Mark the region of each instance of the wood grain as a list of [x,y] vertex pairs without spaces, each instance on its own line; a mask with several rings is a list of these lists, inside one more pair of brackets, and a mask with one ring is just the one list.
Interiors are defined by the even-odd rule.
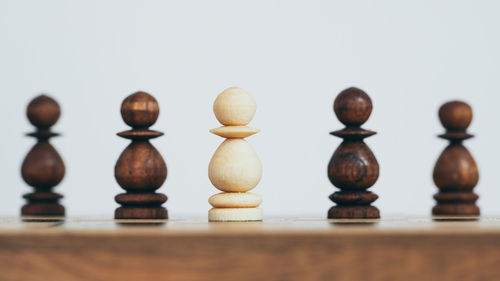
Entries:
[[330,224],[325,221],[291,221],[283,223],[207,223],[169,222],[159,227],[113,227],[115,222],[93,222],[98,228],[80,226],[89,222],[46,223],[43,227],[25,226],[19,229],[0,229],[0,281],[33,280],[96,280],[289,280],[371,280],[378,281],[403,280],[452,281],[500,280],[500,222],[431,222],[427,220],[421,223],[411,223],[401,226],[398,221],[367,225],[346,225]]

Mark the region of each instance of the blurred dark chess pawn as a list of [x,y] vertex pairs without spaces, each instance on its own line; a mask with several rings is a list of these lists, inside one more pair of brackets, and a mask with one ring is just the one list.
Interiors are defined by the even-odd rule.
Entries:
[[469,134],[465,131],[470,124],[473,116],[471,107],[466,103],[458,101],[454,101],[443,104],[439,110],[439,118],[442,124],[446,128],[446,133],[438,136],[451,142],[440,155],[434,168],[433,175],[433,179],[439,191],[434,197],[438,204],[432,208],[432,214],[436,216],[479,216],[480,212],[478,207],[475,203],[479,197],[473,191],[479,179],[479,172],[475,161],[470,153],[462,144],[463,141],[474,136]]
[[332,184],[340,189],[328,197],[338,205],[332,207],[328,212],[328,219],[375,219],[380,217],[379,210],[370,204],[375,201],[379,196],[367,190],[377,181],[379,174],[379,166],[377,160],[368,146],[364,143],[363,139],[376,133],[359,127],[368,120],[372,110],[372,103],[370,98],[366,93],[359,89],[355,88],[348,88],[340,93],[336,98],[334,102],[334,111],[337,117],[346,127],[341,130],[331,132],[332,135],[343,138],[343,141],[334,153],[328,165],[328,176]]
[[148,129],[155,123],[159,115],[159,106],[154,97],[144,92],[136,92],[125,99],[121,106],[121,114],[123,119],[126,124],[132,127],[132,130],[125,131],[117,134],[120,136],[131,140],[132,141],[121,154],[115,166],[115,177],[118,183],[126,192],[116,196],[114,200],[122,206],[116,209],[115,214],[115,219],[165,219],[169,217],[166,209],[161,205],[168,200],[164,194],[154,192],[162,186],[167,176],[167,167],[161,155],[152,145],[149,140],[163,135],[163,133],[154,131]]
[[61,112],[59,105],[55,100],[45,95],[40,95],[31,101],[27,108],[27,116],[31,124],[36,127],[36,131],[27,135],[37,138],[37,142],[24,159],[21,170],[24,181],[36,190],[32,193],[26,194],[23,197],[28,201],[22,208],[20,213],[24,216],[65,216],[65,208],[57,202],[64,196],[57,193],[52,192],[53,187],[60,183],[65,174],[65,168],[63,160],[53,146],[49,143],[49,139],[59,135],[50,131],[50,127],[54,125],[59,119]]

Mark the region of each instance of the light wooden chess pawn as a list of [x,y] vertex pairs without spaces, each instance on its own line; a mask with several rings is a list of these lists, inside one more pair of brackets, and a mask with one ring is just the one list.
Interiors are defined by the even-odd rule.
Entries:
[[125,99],[121,106],[121,114],[123,119],[126,124],[132,127],[132,129],[117,134],[121,137],[128,139],[132,141],[125,149],[120,156],[115,166],[115,177],[118,183],[126,192],[116,196],[115,201],[123,206],[115,209],[115,219],[164,219],[168,218],[167,210],[161,205],[168,200],[166,195],[154,192],[161,187],[167,176],[167,168],[162,156],[148,140],[164,135],[162,132],[154,131],[149,129],[156,121],[159,115],[159,105],[155,98],[147,93],[143,92],[136,92]]
[[35,189],[34,193],[30,193],[23,196],[29,202],[22,207],[21,212],[22,216],[65,216],[65,208],[57,201],[64,196],[51,191],[55,186],[60,183],[65,174],[65,166],[63,160],[53,146],[49,142],[49,138],[60,135],[49,130],[59,119],[61,112],[59,105],[55,100],[45,95],[40,95],[31,101],[27,108],[27,115],[30,122],[37,128],[36,132],[27,134],[38,139],[37,143],[30,151],[23,161],[21,170],[24,181]]
[[437,201],[437,205],[433,207],[432,214],[436,216],[479,216],[480,210],[476,203],[479,196],[472,191],[478,182],[479,176],[478,168],[474,159],[466,147],[462,143],[463,141],[474,136],[465,132],[472,120],[472,109],[468,104],[458,101],[454,101],[443,104],[439,110],[439,118],[442,124],[446,128],[446,133],[438,136],[451,142],[447,146],[438,159],[433,172],[433,179],[440,192],[433,197]]
[[210,197],[209,202],[213,207],[209,212],[209,221],[262,221],[262,209],[257,208],[262,201],[261,196],[249,192],[259,183],[262,175],[262,165],[257,155],[245,138],[259,132],[258,129],[246,126],[254,116],[256,109],[256,104],[251,95],[242,89],[234,87],[225,90],[216,98],[213,108],[216,118],[223,126],[209,131],[226,139],[218,148],[210,161],[208,174],[211,182],[215,187],[223,192]]

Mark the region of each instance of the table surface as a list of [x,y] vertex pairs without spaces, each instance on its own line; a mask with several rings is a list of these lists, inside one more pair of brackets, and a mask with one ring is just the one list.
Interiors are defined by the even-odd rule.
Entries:
[[326,234],[330,235],[359,234],[371,235],[382,234],[400,234],[423,233],[431,235],[479,233],[496,233],[500,235],[500,217],[479,217],[475,219],[466,218],[432,217],[393,217],[374,220],[330,220],[318,218],[282,218],[278,217],[266,219],[262,222],[210,222],[202,218],[192,218],[165,220],[122,220],[91,218],[12,217],[0,217],[0,235],[17,234],[31,234],[36,235],[64,233],[71,233],[83,235],[90,233],[95,234],[104,234],[125,235],[129,233],[153,233],[163,235],[191,234],[198,235],[231,235],[254,234],[264,235],[269,234]]
[[205,218],[190,218],[159,221],[118,221],[111,219],[89,218],[66,218],[62,220],[47,218],[29,218],[5,217],[0,219],[0,280],[63,280],[249,280],[454,280],[500,280],[500,217],[481,217],[476,220],[453,220],[449,218],[441,218],[437,221],[430,217],[392,217],[379,220],[329,220],[318,218],[268,218],[261,222],[208,223]]

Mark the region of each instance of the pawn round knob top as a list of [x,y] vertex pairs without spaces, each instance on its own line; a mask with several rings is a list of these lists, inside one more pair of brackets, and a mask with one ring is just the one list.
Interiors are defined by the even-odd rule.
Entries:
[[123,121],[128,125],[134,128],[147,128],[155,123],[159,115],[159,107],[158,103],[154,97],[149,94],[145,92],[137,92],[130,95],[122,101],[121,109],[121,113]]
[[246,126],[252,119],[256,110],[256,105],[255,101],[251,95],[243,89],[236,87],[232,87],[225,90],[217,96],[213,106],[213,110],[217,119],[222,125],[229,126]]
[[363,91],[357,88],[352,87],[342,91],[336,98],[334,102],[334,111],[339,121],[348,126],[357,126],[361,125],[367,121],[371,113],[372,109],[372,102],[369,96]]
[[471,107],[467,103],[459,101],[452,101],[444,104],[440,107],[439,112],[439,118],[443,126],[448,130],[465,130],[470,125],[473,116]]
[[31,124],[39,128],[48,128],[54,125],[58,120],[60,116],[61,112],[60,106],[55,100],[48,96],[44,95],[40,95],[32,100],[29,104],[27,108],[27,116]]

